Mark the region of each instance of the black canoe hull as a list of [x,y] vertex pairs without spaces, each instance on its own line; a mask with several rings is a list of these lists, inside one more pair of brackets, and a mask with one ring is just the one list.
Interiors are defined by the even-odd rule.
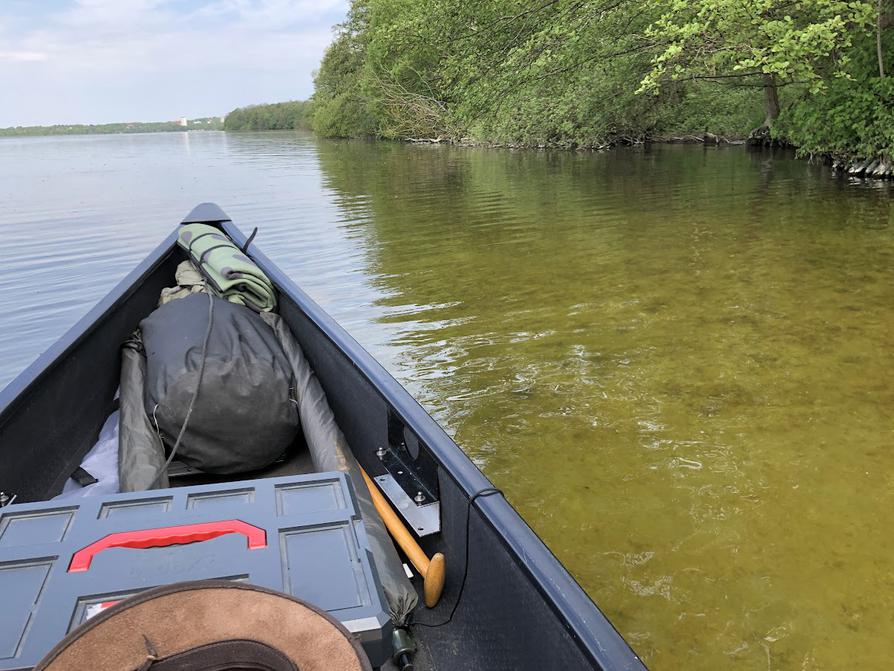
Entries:
[[[469,517],[469,560],[467,586],[451,623],[434,629],[418,628],[418,636],[433,669],[644,669],[641,661],[559,562],[501,495],[476,498]],[[156,305],[160,289],[169,284],[180,256],[174,232],[56,343],[0,393],[0,491],[17,494],[17,502],[43,500],[57,493],[93,443],[112,406],[118,382],[120,343]],[[442,533],[422,539],[427,552],[442,551],[448,558],[447,586],[440,607],[417,615],[420,621],[441,622],[451,611],[462,576],[470,496],[493,485],[402,386],[340,326],[270,261],[254,244],[248,252],[279,290],[280,312],[298,338],[327,395],[337,419],[360,463],[373,474],[383,471],[375,449],[393,442],[395,429],[419,440],[420,454],[416,462],[436,480],[441,502]],[[246,237],[215,205],[198,206],[185,221],[215,223],[240,245]]]

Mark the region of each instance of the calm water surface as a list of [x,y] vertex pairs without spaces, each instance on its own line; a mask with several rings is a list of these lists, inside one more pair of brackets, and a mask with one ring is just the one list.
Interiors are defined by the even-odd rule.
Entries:
[[294,134],[190,134],[0,139],[0,385],[5,384],[78,319],[199,201],[216,200],[243,228],[260,227],[258,243],[422,401],[535,528],[653,669],[793,669],[886,668],[894,650],[894,538],[890,522],[894,496],[894,225],[891,188],[839,182],[820,166],[731,149],[672,147],[591,155],[528,153],[320,141]]

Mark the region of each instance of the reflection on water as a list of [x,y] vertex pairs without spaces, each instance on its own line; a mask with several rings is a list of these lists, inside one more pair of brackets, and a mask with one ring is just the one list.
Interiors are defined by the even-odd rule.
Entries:
[[0,139],[0,226],[4,272],[0,279],[0,384],[7,382],[134,265],[196,201],[216,200],[245,228],[260,226],[260,245],[419,398],[519,509],[641,654],[656,669],[884,667],[891,652],[894,542],[885,522],[893,502],[894,226],[891,189],[839,183],[820,166],[731,149],[671,147],[593,155],[529,153],[318,141],[297,134],[206,134]]

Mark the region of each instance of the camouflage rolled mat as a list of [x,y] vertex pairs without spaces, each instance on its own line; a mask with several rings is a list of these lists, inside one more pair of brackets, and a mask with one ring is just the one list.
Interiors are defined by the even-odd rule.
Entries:
[[178,235],[178,244],[187,251],[193,261],[207,280],[210,287],[218,296],[233,303],[241,304],[259,312],[266,312],[274,310],[276,306],[276,295],[274,287],[267,276],[223,233],[213,226],[198,223],[181,226]]

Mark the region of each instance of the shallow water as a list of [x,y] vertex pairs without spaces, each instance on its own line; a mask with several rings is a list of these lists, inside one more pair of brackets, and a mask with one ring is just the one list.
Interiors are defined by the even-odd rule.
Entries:
[[894,502],[894,220],[892,187],[838,181],[823,167],[735,148],[662,147],[597,154],[551,154],[321,141],[297,134],[186,134],[0,139],[0,386],[11,379],[80,317],[199,201],[215,200],[245,229],[260,227],[257,243],[420,399],[535,528],[642,656],[654,669],[791,669],[886,668],[894,646],[894,541],[887,518]]

